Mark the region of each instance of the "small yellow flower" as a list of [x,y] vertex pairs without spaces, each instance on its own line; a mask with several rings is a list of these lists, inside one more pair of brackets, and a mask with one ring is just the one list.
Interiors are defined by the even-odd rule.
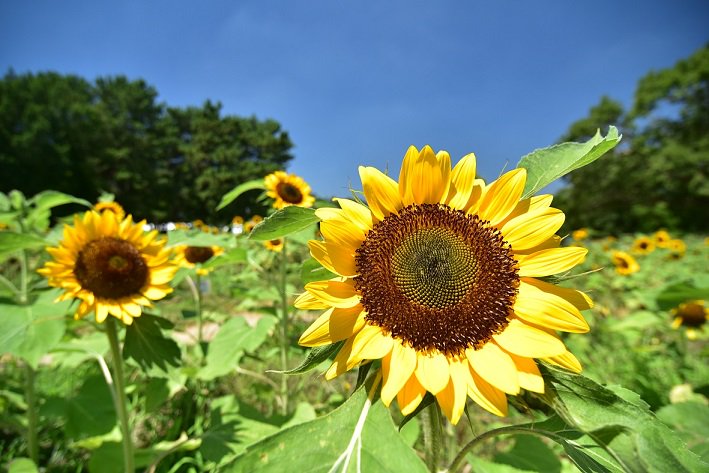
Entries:
[[654,233],[653,238],[657,247],[664,248],[666,247],[671,238],[670,234],[665,230],[658,230],[658,231]]
[[263,217],[259,215],[254,215],[251,217],[251,221],[255,223],[253,224],[257,224],[263,221]]
[[589,236],[589,230],[586,228],[581,228],[572,232],[572,238],[576,241],[581,241],[587,239]]
[[616,273],[623,275],[629,275],[638,271],[640,268],[638,264],[634,258],[629,254],[625,252],[621,251],[614,251],[611,257],[612,261],[616,268]]
[[311,207],[315,201],[314,197],[310,194],[311,190],[310,186],[299,176],[292,174],[288,174],[282,171],[277,171],[265,177],[264,182],[267,191],[267,195],[274,200],[273,205],[274,209],[280,209],[292,205],[303,207]]
[[114,201],[107,201],[103,202],[99,202],[94,205],[94,210],[99,213],[107,212],[111,212],[115,214],[118,220],[122,220],[125,216],[125,211],[121,205]]
[[234,225],[243,225],[244,221],[244,218],[241,216],[235,216],[234,218],[233,216],[232,223]]
[[672,326],[675,330],[682,326],[686,327],[686,335],[688,339],[693,340],[698,337],[698,332],[702,330],[704,325],[709,318],[709,308],[705,307],[705,300],[696,300],[683,303],[676,308],[672,309],[671,312],[674,317]]
[[276,252],[280,252],[282,251],[284,246],[284,242],[283,239],[275,239],[273,240],[269,240],[264,242],[264,246],[269,250]]
[[644,236],[636,238],[633,244],[631,251],[636,254],[649,254],[655,250],[655,244],[653,240]]

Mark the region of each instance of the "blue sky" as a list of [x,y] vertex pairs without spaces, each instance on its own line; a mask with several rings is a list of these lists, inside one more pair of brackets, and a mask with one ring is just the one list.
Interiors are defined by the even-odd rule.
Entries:
[[304,177],[318,195],[346,195],[349,184],[359,188],[357,166],[363,164],[392,169],[397,176],[401,158],[410,144],[448,150],[454,160],[475,151],[481,176],[495,179],[505,165],[513,168],[523,154],[555,142],[575,119],[582,118],[604,93],[630,105],[637,80],[650,70],[669,67],[709,41],[709,3],[704,0],[662,1],[437,1],[400,0],[386,1],[303,0],[299,1],[147,1],[7,1],[0,2],[0,71],[33,72],[51,70],[91,78],[121,74],[147,80],[170,106],[200,105],[207,99],[222,102],[224,113],[277,119],[296,143],[288,170]]

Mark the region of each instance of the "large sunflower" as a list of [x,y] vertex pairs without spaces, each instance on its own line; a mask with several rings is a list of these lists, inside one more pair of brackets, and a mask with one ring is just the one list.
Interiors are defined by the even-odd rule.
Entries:
[[347,199],[337,199],[341,209],[317,209],[324,241],[309,241],[312,256],[339,277],[307,284],[295,306],[305,309],[327,309],[299,339],[303,346],[321,346],[345,340],[326,376],[329,380],[369,360],[381,360],[383,379],[381,398],[387,406],[396,397],[403,415],[414,411],[428,391],[433,394],[450,422],[458,423],[468,396],[488,411],[501,416],[507,414],[506,394],[517,394],[522,389],[543,393],[545,385],[534,359],[538,358],[580,372],[580,365],[554,331],[585,332],[590,328],[578,310],[589,309],[593,302],[579,290],[561,288],[539,279],[569,270],[583,260],[588,250],[577,247],[559,247],[560,239],[555,233],[565,220],[562,211],[549,207],[553,196],[543,195],[520,200],[526,181],[525,169],[512,170],[487,186],[476,178],[475,155],[466,155],[452,170],[449,153],[425,146],[420,152],[412,145],[404,157],[398,183],[373,167],[358,168],[368,206]]
[[299,176],[292,174],[288,174],[282,171],[277,171],[266,176],[264,181],[268,196],[274,199],[273,206],[277,210],[292,205],[303,207],[311,207],[315,201],[314,197],[310,194],[311,190],[310,186]]
[[51,286],[59,287],[65,290],[58,300],[78,298],[81,302],[75,315],[77,319],[95,311],[97,322],[102,323],[109,314],[128,324],[141,315],[143,307],[151,305],[151,301],[160,299],[172,291],[168,283],[175,274],[176,268],[169,260],[170,250],[164,248],[165,241],[157,238],[158,231],[146,233],[142,229],[145,222],[134,223],[130,215],[124,219],[118,219],[113,212],[88,211],[83,216],[75,215],[73,226],[65,226],[63,236],[58,247],[47,248],[53,259],[37,272],[47,277]]

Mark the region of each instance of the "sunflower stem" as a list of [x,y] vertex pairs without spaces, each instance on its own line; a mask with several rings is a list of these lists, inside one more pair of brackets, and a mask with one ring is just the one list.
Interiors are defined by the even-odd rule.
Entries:
[[427,466],[430,472],[434,473],[438,471],[438,466],[440,462],[443,444],[442,427],[442,422],[440,408],[436,402],[432,402],[424,411],[424,433],[425,456]]
[[29,364],[25,364],[25,398],[27,405],[27,448],[30,459],[37,465],[39,465],[39,454],[37,428],[38,423],[35,388],[35,378],[36,372]]
[[[279,289],[281,301],[281,338],[280,342],[281,354],[281,368],[284,372],[288,370],[288,303],[286,290],[287,252],[286,240],[284,237],[282,250],[280,253],[280,272]],[[288,414],[288,389],[287,376],[282,374],[281,381],[281,394],[282,404],[281,402],[282,413],[284,416]]]
[[115,322],[110,315],[106,321],[106,331],[111,349],[114,372],[113,381],[114,379],[115,405],[116,411],[119,419],[122,435],[122,440],[124,463],[124,471],[127,473],[134,473],[134,466],[133,449],[127,407],[127,402],[125,392],[125,380],[123,370],[122,356],[116,329]]
[[190,288],[193,297],[195,308],[195,314],[197,318],[198,325],[197,330],[197,341],[203,361],[206,355],[204,346],[203,345],[203,328],[202,305],[201,280],[200,275],[195,272],[195,279],[188,275],[186,279]]

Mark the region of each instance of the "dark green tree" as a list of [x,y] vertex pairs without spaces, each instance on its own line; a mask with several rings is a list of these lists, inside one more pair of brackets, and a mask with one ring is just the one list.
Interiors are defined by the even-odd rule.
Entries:
[[587,117],[572,124],[560,141],[578,141],[588,139],[598,128],[605,129],[611,124],[618,125],[624,136],[624,143],[613,151],[609,156],[571,174],[567,181],[569,185],[557,194],[555,204],[567,212],[567,228],[589,227],[608,233],[641,231],[648,232],[663,227],[679,230],[701,232],[709,229],[709,46],[705,46],[687,59],[678,62],[674,67],[651,72],[639,81],[632,109],[628,112],[617,102],[605,96],[591,109]]

